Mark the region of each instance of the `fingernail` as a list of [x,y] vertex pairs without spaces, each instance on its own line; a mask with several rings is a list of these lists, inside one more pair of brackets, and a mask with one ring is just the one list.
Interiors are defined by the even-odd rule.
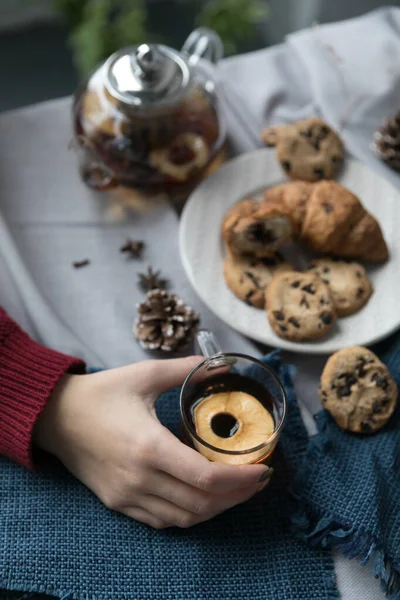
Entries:
[[267,480],[271,477],[274,472],[274,468],[273,467],[269,467],[260,477],[258,480],[259,483],[263,482]]

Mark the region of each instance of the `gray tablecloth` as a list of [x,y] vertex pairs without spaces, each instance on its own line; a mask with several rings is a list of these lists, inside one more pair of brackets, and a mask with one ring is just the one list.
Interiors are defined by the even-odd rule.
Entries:
[[[253,344],[226,326],[204,307],[191,289],[181,266],[178,250],[178,219],[174,210],[162,198],[153,210],[126,212],[122,204],[88,191],[78,179],[75,156],[68,148],[71,132],[69,99],[62,99],[0,116],[0,303],[36,339],[53,348],[83,357],[90,365],[111,367],[147,358],[133,338],[131,328],[135,313],[135,304],[143,297],[136,284],[137,273],[148,263],[161,270],[170,279],[172,288],[201,313],[203,326],[213,329],[224,348],[257,354]],[[267,124],[286,122],[318,113],[340,129],[349,151],[400,186],[400,178],[376,160],[369,147],[372,133],[384,116],[398,108],[400,85],[400,9],[385,9],[353,21],[321,27],[291,35],[284,45],[224,61],[219,70],[224,89],[225,106],[232,143],[239,153],[259,146],[259,131]],[[361,568],[356,563],[336,557],[338,584],[344,600],[378,600],[383,597],[368,567]],[[316,392],[318,378],[325,359],[286,355],[299,368],[296,384],[307,424],[312,432],[312,414],[320,408]],[[145,240],[146,248],[143,261],[127,260],[118,250],[127,237]],[[83,258],[91,259],[90,267],[74,270],[70,263]]]

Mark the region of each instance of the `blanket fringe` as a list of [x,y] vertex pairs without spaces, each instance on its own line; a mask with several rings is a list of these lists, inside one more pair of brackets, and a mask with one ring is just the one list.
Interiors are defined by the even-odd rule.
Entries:
[[351,528],[339,523],[335,519],[328,516],[322,516],[317,520],[312,518],[305,507],[301,505],[299,498],[296,498],[297,509],[291,518],[293,527],[303,540],[314,546],[338,550],[351,559],[357,558],[363,567],[371,559],[373,563],[373,572],[375,577],[380,579],[381,587],[390,600],[400,600],[400,565],[387,555],[374,537],[360,530],[355,527]]

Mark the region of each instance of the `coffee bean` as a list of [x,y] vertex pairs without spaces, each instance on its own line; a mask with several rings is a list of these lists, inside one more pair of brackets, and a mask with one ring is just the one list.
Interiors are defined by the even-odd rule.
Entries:
[[314,173],[318,179],[323,179],[324,177],[324,170],[321,168],[314,168]]
[[333,205],[330,203],[323,203],[322,205],[325,213],[328,214],[330,214],[334,209]]
[[291,323],[295,328],[299,329],[300,327],[300,325],[298,321],[293,317],[292,317],[288,319],[289,323]]
[[377,387],[381,388],[385,391],[387,388],[389,383],[387,378],[378,374],[374,374],[371,378],[371,381],[375,383]]
[[283,311],[274,311],[273,314],[276,320],[280,321],[284,320],[285,317]]
[[313,284],[309,284],[301,288],[304,291],[312,295],[316,294],[315,293],[315,290],[312,285]]
[[291,163],[288,161],[284,161],[282,164],[283,168],[288,172],[292,171],[291,170]]
[[300,281],[294,281],[291,285],[292,288],[298,288],[300,284]]
[[328,325],[332,323],[332,317],[331,313],[327,312],[323,312],[322,314],[321,312],[320,318],[323,322],[324,324]]

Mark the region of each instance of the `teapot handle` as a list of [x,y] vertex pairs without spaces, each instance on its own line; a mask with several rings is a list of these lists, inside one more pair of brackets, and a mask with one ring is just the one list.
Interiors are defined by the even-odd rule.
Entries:
[[215,64],[222,59],[224,52],[223,43],[219,35],[211,29],[204,27],[196,28],[189,36],[182,47],[182,52],[183,52],[189,55],[189,63],[193,66],[197,64],[200,59],[204,58]]

